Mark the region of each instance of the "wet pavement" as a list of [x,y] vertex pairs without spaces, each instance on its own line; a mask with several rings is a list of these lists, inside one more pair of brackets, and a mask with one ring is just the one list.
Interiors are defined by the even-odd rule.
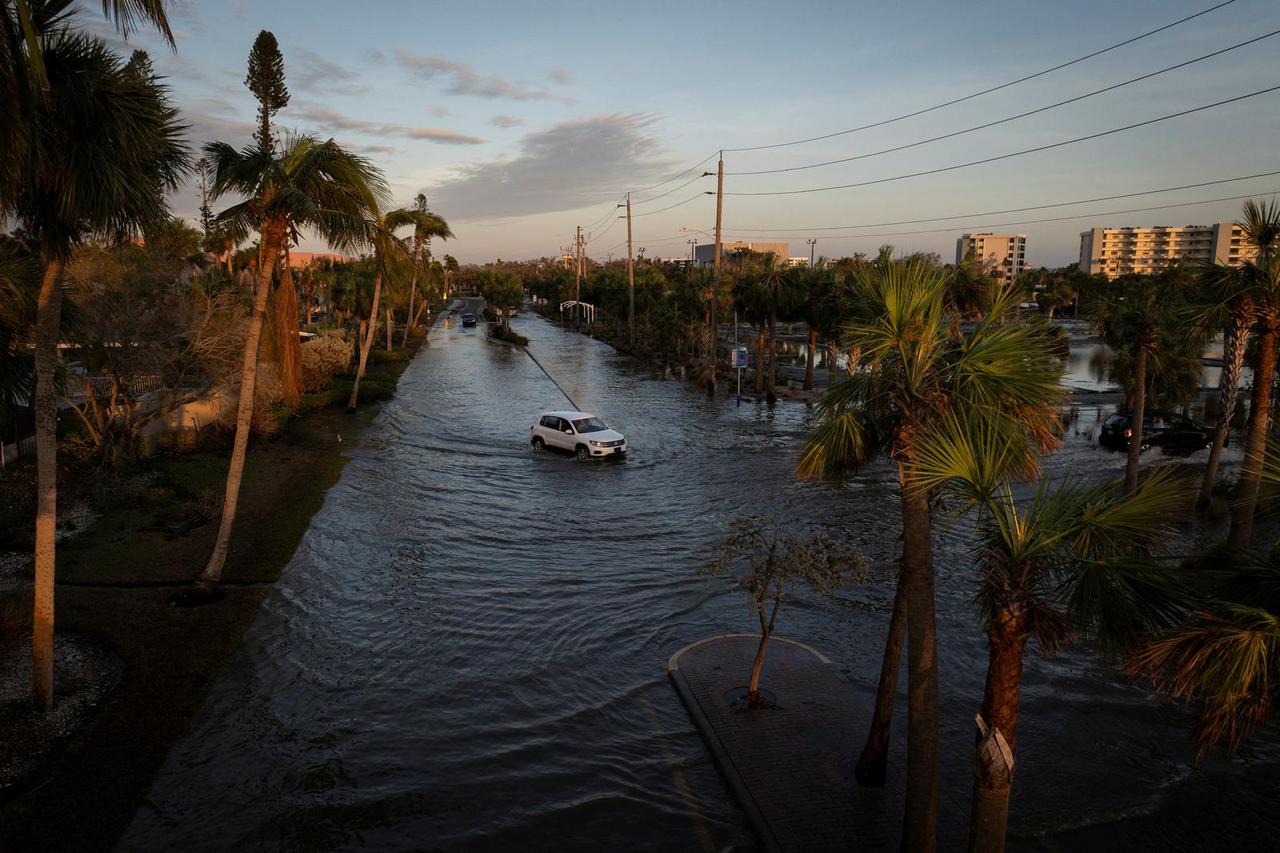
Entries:
[[[752,615],[725,583],[697,576],[704,554],[737,514],[762,513],[843,532],[877,564],[876,579],[823,606],[801,599],[780,619],[779,631],[826,653],[870,703],[892,594],[888,561],[896,554],[897,509],[892,471],[880,465],[842,486],[798,482],[791,472],[812,414],[805,406],[710,402],[690,385],[653,375],[600,343],[525,314],[511,323],[572,399],[626,434],[632,451],[625,463],[586,463],[529,449],[528,424],[541,411],[566,407],[562,393],[524,352],[485,341],[484,330],[439,325],[368,432],[186,735],[175,745],[120,847],[129,850],[193,849],[690,850],[750,849],[754,841],[664,673],[672,652],[708,635],[752,630]],[[1117,820],[1139,821],[1164,803],[1240,787],[1229,803],[1178,810],[1184,824],[1153,850],[1195,846],[1198,827],[1223,844],[1258,832],[1239,815],[1270,815],[1272,790],[1255,783],[1280,769],[1280,738],[1269,732],[1233,760],[1218,758],[1196,768],[1187,745],[1188,717],[1080,651],[1049,661],[1032,656],[1027,669],[1011,829],[1015,848],[1096,849]],[[963,524],[950,524],[937,533],[944,756],[941,825],[947,849],[963,844],[967,824],[973,715],[981,697],[987,650],[969,599],[974,589]],[[1085,406],[1046,471],[1118,477],[1124,460],[1092,443],[1104,410]],[[1221,532],[1186,530],[1186,542]]]

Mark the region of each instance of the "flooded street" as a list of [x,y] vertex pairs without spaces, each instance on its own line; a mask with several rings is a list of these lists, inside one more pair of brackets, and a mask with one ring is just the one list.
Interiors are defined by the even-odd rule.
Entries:
[[[800,601],[780,621],[779,631],[826,652],[871,702],[892,593],[888,562],[897,552],[898,507],[892,473],[882,464],[843,486],[799,482],[791,472],[812,413],[802,404],[769,406],[706,400],[690,385],[653,376],[603,344],[526,315],[512,324],[575,403],[625,433],[633,451],[623,464],[585,464],[528,448],[528,425],[538,412],[570,405],[528,354],[485,341],[484,330],[437,326],[359,447],[187,733],[173,748],[120,849],[719,850],[755,842],[664,673],[673,651],[709,635],[753,629],[740,595],[698,576],[701,554],[739,513],[805,520],[841,530],[876,564],[871,583],[844,591],[831,607]],[[1153,849],[1232,848],[1276,831],[1272,785],[1280,775],[1280,740],[1273,727],[1235,757],[1195,764],[1186,740],[1189,718],[1080,651],[1052,660],[1031,656],[1024,691],[1011,831],[1013,849],[1107,849],[1120,819]],[[969,600],[974,589],[963,524],[939,524],[937,566],[943,714],[942,849],[962,847],[968,823],[973,716],[981,699],[987,649]],[[1085,406],[1062,451],[1045,462],[1048,473],[1119,477],[1124,460],[1092,442],[1101,410]],[[1143,832],[1142,817],[1159,813],[1159,833]],[[1218,527],[1186,539],[1222,535]],[[1204,453],[1180,464],[1203,466]],[[1239,462],[1235,440],[1226,461]]]

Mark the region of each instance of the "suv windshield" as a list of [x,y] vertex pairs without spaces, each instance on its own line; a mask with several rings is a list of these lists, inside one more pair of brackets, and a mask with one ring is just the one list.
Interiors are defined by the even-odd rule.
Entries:
[[589,433],[607,430],[608,428],[606,424],[598,418],[593,417],[574,420],[573,425],[578,433]]

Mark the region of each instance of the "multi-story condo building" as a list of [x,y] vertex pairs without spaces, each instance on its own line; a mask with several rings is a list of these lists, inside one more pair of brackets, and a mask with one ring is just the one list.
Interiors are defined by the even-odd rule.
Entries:
[[956,263],[960,264],[971,250],[976,260],[991,270],[993,274],[1001,278],[1006,282],[1012,282],[1026,269],[1026,234],[998,234],[984,233],[963,234],[957,241],[956,254]]
[[1079,269],[1091,275],[1101,274],[1110,279],[1129,274],[1149,274],[1158,272],[1177,262],[1237,264],[1255,257],[1256,251],[1246,243],[1241,226],[1231,222],[1220,222],[1212,225],[1096,228],[1081,233]]

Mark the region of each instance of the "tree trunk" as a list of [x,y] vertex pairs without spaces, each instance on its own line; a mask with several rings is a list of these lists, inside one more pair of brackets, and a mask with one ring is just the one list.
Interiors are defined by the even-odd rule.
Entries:
[[385,344],[387,352],[391,352],[392,348],[393,326],[393,314],[392,310],[389,306],[386,310],[386,325]]
[[747,707],[756,707],[759,702],[759,687],[762,668],[765,656],[766,647],[771,635],[771,630],[766,627],[762,631],[760,640],[751,671],[746,702]]
[[286,255],[275,293],[273,322],[284,404],[292,407],[297,406],[302,386],[299,329],[299,315],[296,292]]
[[1127,454],[1124,488],[1126,494],[1133,493],[1138,488],[1140,455],[1142,450],[1143,428],[1145,408],[1148,349],[1145,340],[1139,342],[1134,365],[1133,400],[1131,430]]
[[311,269],[306,278],[305,296],[306,304],[306,324],[309,328],[314,325],[314,307],[315,285],[315,272]]
[[906,597],[900,572],[896,590],[882,660],[874,711],[867,738],[855,769],[855,776],[860,786],[884,786],[887,776],[887,766],[893,709],[896,699],[902,649],[906,637],[907,621]]
[[401,347],[407,347],[408,340],[410,329],[415,323],[415,319],[413,308],[418,273],[416,264],[409,291],[409,299],[406,311],[406,325],[403,333]]
[[804,387],[805,390],[812,390],[814,383],[814,370],[817,342],[817,330],[811,326],[809,330]]
[[769,369],[766,386],[766,398],[771,400],[777,397],[775,393],[777,370],[777,338],[776,315],[771,314],[769,318],[770,358]]
[[54,672],[54,594],[56,547],[55,540],[57,492],[57,412],[55,386],[61,320],[62,284],[65,262],[58,257],[46,264],[38,297],[34,360],[36,385],[34,395],[35,440],[37,456],[37,509],[35,527],[32,660],[33,670],[33,699],[38,708],[49,711],[53,704]]
[[988,629],[989,661],[981,715],[987,730],[979,730],[975,762],[975,772],[969,843],[971,853],[1002,853],[1005,847],[1009,800],[1015,766],[1017,729],[1024,650],[1028,635],[1024,617],[1010,608],[997,613]]
[[838,367],[837,366],[839,347],[837,341],[830,341],[827,345],[827,355],[828,363],[827,367],[828,375],[828,387],[834,385]]
[[272,274],[283,238],[283,226],[264,226],[261,236],[263,248],[259,268],[253,308],[246,334],[239,395],[235,436],[225,489],[223,510],[215,546],[207,564],[197,580],[197,586],[207,591],[213,589],[218,583],[226,561],[231,532],[237,510],[238,496],[247,455],[247,447],[252,425],[259,342],[270,289]]
[[415,329],[419,324],[421,316],[424,311],[428,306],[428,301],[424,295],[424,298],[420,301],[418,309],[412,321],[412,325]]
[[1252,305],[1238,308],[1224,333],[1224,360],[1219,389],[1219,414],[1199,498],[1201,504],[1208,506],[1216,482],[1220,461],[1239,396],[1239,382],[1245,359],[1249,328],[1252,324]]
[[373,300],[367,331],[361,342],[359,361],[355,378],[347,407],[347,412],[355,412],[357,407],[358,394],[360,382],[364,375],[368,358],[376,332],[376,321],[379,304],[382,279],[380,272],[375,278],[375,284]]
[[906,797],[901,849],[910,853],[930,853],[935,849],[938,799],[939,706],[934,589],[931,541],[931,513],[927,493],[916,487],[908,467],[902,480],[901,491],[903,535],[903,559],[900,571],[907,599],[908,655],[908,745]]
[[767,366],[765,355],[766,327],[763,321],[758,327],[757,359],[755,377],[755,392],[758,396],[763,393],[765,377]]
[[1271,399],[1276,365],[1277,311],[1272,309],[1263,313],[1263,327],[1259,336],[1254,373],[1254,404],[1249,423],[1245,446],[1245,455],[1236,492],[1228,544],[1234,550],[1246,550],[1251,545],[1254,516],[1258,499],[1270,420]]

